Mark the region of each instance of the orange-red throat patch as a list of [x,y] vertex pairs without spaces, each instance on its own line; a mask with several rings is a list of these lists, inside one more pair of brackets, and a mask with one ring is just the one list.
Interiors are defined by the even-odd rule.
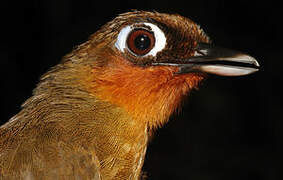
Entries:
[[178,67],[162,66],[151,66],[143,67],[134,65],[130,62],[122,58],[112,57],[112,60],[106,65],[102,67],[92,69],[91,77],[88,77],[88,83],[90,93],[91,93],[101,100],[109,102],[125,109],[133,119],[148,124],[151,128],[159,126],[166,122],[171,114],[174,112],[181,102],[183,96],[187,94],[189,90],[197,86],[199,81],[203,79],[203,76],[196,74],[188,74],[180,75],[176,74]]

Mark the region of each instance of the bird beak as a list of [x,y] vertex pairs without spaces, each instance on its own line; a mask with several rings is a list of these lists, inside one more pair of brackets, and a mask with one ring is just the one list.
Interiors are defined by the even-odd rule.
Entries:
[[214,74],[224,76],[236,76],[247,75],[255,72],[259,70],[259,63],[252,57],[246,54],[237,51],[226,49],[227,48],[216,47],[210,44],[203,43],[199,43],[196,49],[194,56],[184,60],[165,63],[154,63],[154,65],[176,66],[180,68],[178,74],[185,74],[193,72],[202,72]]

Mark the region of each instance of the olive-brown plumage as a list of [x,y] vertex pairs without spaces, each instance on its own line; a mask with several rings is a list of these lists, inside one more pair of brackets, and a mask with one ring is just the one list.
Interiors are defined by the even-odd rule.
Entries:
[[[66,55],[60,63],[42,76],[38,85],[33,92],[33,96],[22,105],[22,110],[0,128],[0,179],[122,179],[139,179],[149,137],[151,130],[164,124],[179,105],[184,96],[202,80],[207,72],[223,75],[243,75],[256,71],[258,65],[252,57],[243,54],[223,53],[223,56],[211,56],[216,51],[208,49],[209,39],[195,23],[188,19],[178,15],[171,15],[154,12],[136,11],[122,14],[93,34],[88,41],[74,49],[70,54]],[[238,57],[242,57],[240,66],[248,63],[247,67],[238,67],[234,64],[229,66],[216,63],[217,60],[239,62]],[[233,56],[232,60],[228,59]]]

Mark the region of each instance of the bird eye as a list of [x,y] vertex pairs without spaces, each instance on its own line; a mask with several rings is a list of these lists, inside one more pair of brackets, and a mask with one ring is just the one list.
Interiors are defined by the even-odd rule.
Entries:
[[127,39],[127,45],[130,50],[135,54],[139,56],[141,56],[147,54],[153,47],[155,43],[155,38],[153,33],[143,29],[134,29],[129,35]]
[[118,35],[117,40],[115,43],[116,48],[122,52],[125,52],[126,49],[136,56],[144,56],[142,57],[149,55],[154,56],[163,49],[166,45],[166,39],[165,35],[161,29],[157,26],[151,23],[136,23],[138,24],[129,25],[122,28]]

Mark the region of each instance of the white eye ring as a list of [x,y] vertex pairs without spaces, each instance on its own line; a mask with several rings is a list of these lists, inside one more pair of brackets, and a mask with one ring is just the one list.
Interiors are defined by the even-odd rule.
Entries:
[[144,25],[150,27],[152,32],[153,32],[155,39],[155,43],[154,47],[146,54],[142,56],[150,56],[148,55],[154,56],[163,49],[166,45],[166,39],[165,35],[161,29],[155,25],[150,23],[137,23],[139,24],[129,25],[125,27],[119,32],[116,43],[115,44],[116,48],[122,52],[125,52],[125,49],[128,49],[127,42],[128,35],[136,28],[134,25]]

